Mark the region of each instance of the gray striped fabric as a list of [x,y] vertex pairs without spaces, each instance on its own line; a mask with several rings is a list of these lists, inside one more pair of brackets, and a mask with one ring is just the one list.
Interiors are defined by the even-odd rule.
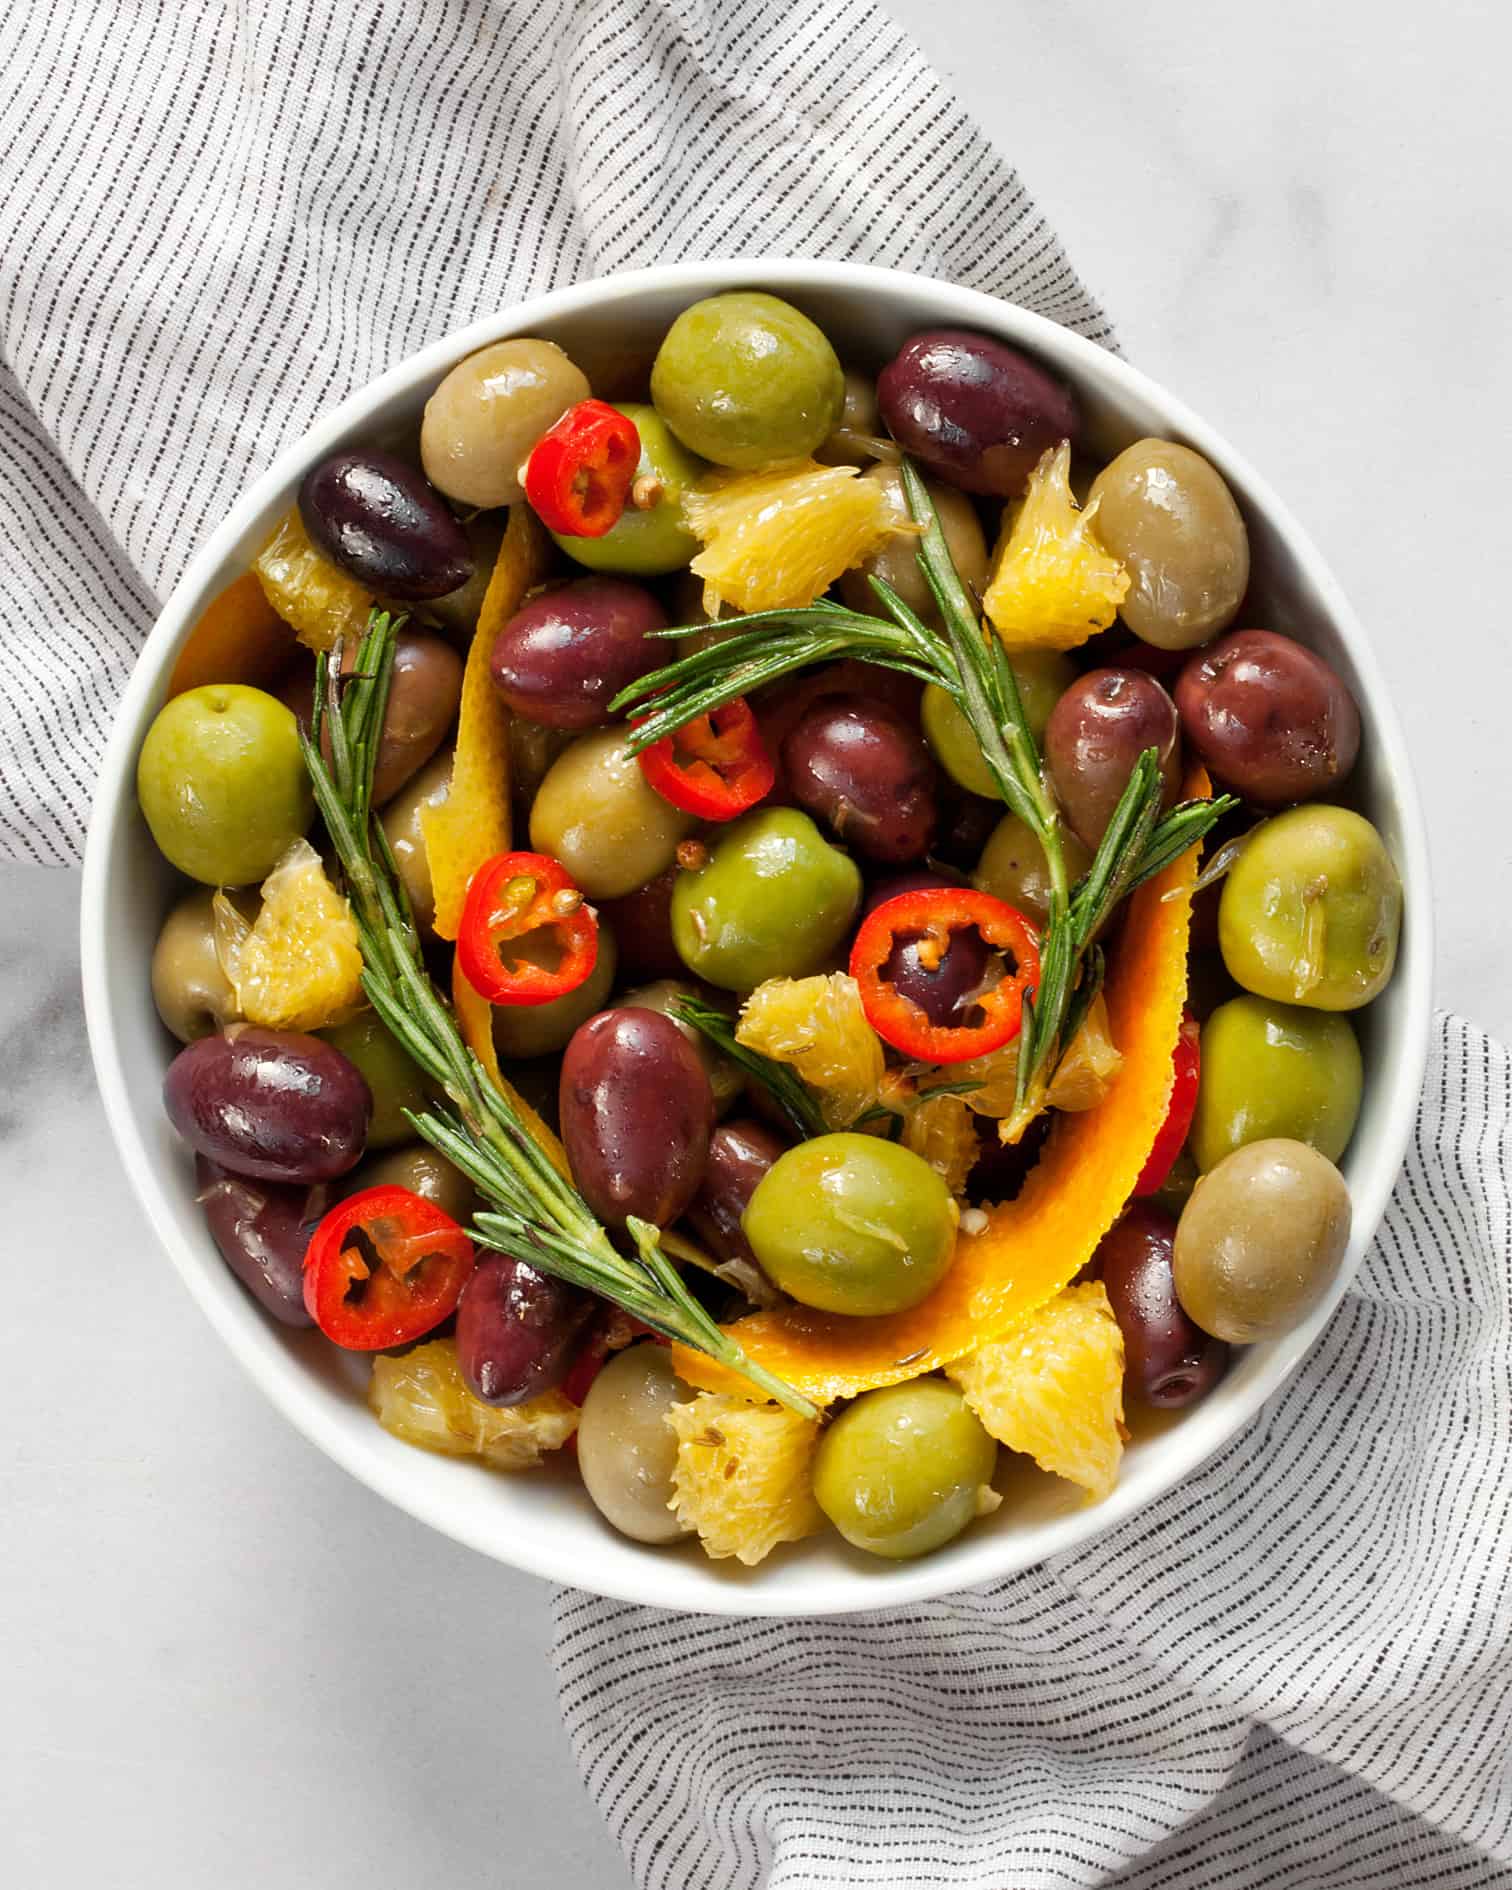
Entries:
[[1508,1532],[1512,1395],[1512,1065],[1506,1051],[1457,1018],[1440,1020],[1414,1145],[1384,1224],[1353,1291],[1294,1381],[1228,1450],[1147,1512],[1085,1549],[998,1586],[891,1613],[803,1622],[680,1617],[570,1592],[557,1597],[556,1652],[565,1718],[584,1777],[644,1890],[823,1890],[836,1886],[1036,1890],[1114,1883],[1142,1890],[1504,1885],[1512,1881],[1512,1533]]

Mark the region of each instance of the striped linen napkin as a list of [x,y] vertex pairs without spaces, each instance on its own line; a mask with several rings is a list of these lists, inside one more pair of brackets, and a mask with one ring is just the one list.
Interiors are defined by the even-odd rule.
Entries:
[[[399,358],[477,315],[558,283],[648,262],[737,254],[839,256],[919,270],[1017,300],[1110,345],[1111,333],[1019,184],[871,0],[216,0],[40,0],[0,10],[0,441],[0,569],[12,687],[0,701],[0,856],[65,864],[76,857],[110,713],[159,600],[240,489],[322,411]],[[675,1618],[566,1593],[557,1602],[562,1702],[586,1782],[646,1890],[816,1890],[842,1884],[1006,1890],[1070,1884],[1355,1886],[1512,1884],[1512,1808],[1506,1472],[1512,1407],[1509,1346],[1508,1059],[1501,1049],[1453,1018],[1442,1022],[1414,1155],[1360,1282],[1299,1378],[1230,1450],[1150,1512],[1084,1551],[994,1589],[892,1614],[800,1625]]]

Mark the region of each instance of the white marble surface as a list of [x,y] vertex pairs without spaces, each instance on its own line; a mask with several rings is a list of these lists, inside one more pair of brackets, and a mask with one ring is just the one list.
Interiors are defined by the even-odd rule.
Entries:
[[[0,1387],[0,1883],[240,1890],[276,1883],[358,1890],[393,1884],[605,1890],[626,1880],[576,1782],[549,1684],[545,1590],[424,1532],[324,1462],[254,1395],[150,1247],[94,1105],[76,998],[74,877],[0,870],[0,1164],[9,1214]],[[1502,96],[1512,25],[1492,0],[1445,0],[1427,13],[1354,1],[1275,0],[1261,11],[1185,0],[1117,7],[1093,0],[891,0],[892,7],[1014,161],[1119,324],[1125,350],[1233,434],[1309,521],[1372,630],[1405,711],[1428,806],[1438,881],[1441,998],[1497,1032],[1512,1032],[1512,986],[1502,972],[1512,868],[1504,821],[1512,800],[1512,657],[1504,624],[1505,440],[1512,415],[1512,230],[1504,196],[1512,155]]]

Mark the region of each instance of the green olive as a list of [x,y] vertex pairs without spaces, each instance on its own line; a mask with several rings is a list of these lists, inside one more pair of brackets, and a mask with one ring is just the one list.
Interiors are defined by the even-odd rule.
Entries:
[[157,846],[173,865],[189,877],[211,885],[243,886],[262,882],[313,817],[313,796],[299,747],[296,718],[285,705],[263,691],[244,685],[214,683],[184,692],[167,703],[150,727],[138,760],[137,789],[142,810]]
[[575,731],[545,727],[513,712],[509,717],[506,737],[509,757],[509,783],[512,800],[526,819],[543,780],[553,764],[575,740]]
[[[959,786],[987,798],[1002,799],[982,754],[980,744],[966,717],[949,694],[937,684],[927,684],[921,698],[921,718],[926,740],[943,768]],[[1009,657],[1029,727],[1037,743],[1041,743],[1051,713],[1059,698],[1078,676],[1074,664],[1061,652],[1019,650]]]
[[671,1018],[692,1044],[708,1076],[717,1115],[723,1115],[743,1091],[746,1077],[740,1067],[716,1048],[709,1038],[676,1015],[675,1006],[680,998],[693,998],[730,1013],[733,1026],[734,1001],[724,994],[690,981],[665,978],[642,985],[616,998],[618,1007],[648,1009]]
[[899,449],[888,439],[880,418],[876,385],[873,378],[856,370],[846,369],[843,376],[844,390],[841,411],[834,429],[815,451],[814,457],[823,464],[868,467],[883,457],[896,458]]
[[590,899],[613,899],[634,891],[672,864],[678,844],[697,824],[693,817],[668,803],[649,785],[636,759],[626,749],[624,728],[614,727],[589,732],[573,742],[549,768],[536,795],[529,822],[531,847],[559,859],[577,886]]
[[1374,999],[1389,981],[1396,961],[1403,895],[1398,873],[1376,829],[1360,815],[1339,807],[1311,802],[1276,815],[1256,828],[1224,882],[1219,911],[1219,942],[1226,967],[1238,985],[1260,996],[1328,1011],[1352,1010]]
[[515,503],[523,497],[517,474],[543,433],[572,406],[590,397],[591,389],[586,377],[554,343],[534,338],[513,338],[488,345],[454,367],[440,383],[425,406],[420,433],[421,458],[426,476],[442,492],[462,505],[490,509]]
[[[872,575],[884,580],[926,623],[939,624],[938,608],[918,562],[918,533],[908,528],[886,538],[874,554],[841,577],[839,584],[842,601],[855,610],[876,615],[880,607],[870,582]],[[929,483],[928,487],[957,571],[965,583],[979,592],[986,586],[989,560],[986,539],[971,500],[955,488]],[[912,518],[897,466],[882,464],[874,466],[862,476],[883,490],[889,523],[911,528]]]
[[431,1099],[426,1077],[373,1011],[366,1011],[353,1018],[316,1033],[347,1057],[367,1082],[374,1104],[366,1143],[370,1150],[382,1150],[413,1140],[415,1131],[403,1111],[422,1111]]
[[396,869],[409,897],[416,924],[423,935],[430,936],[434,923],[434,893],[423,827],[423,809],[441,805],[448,799],[453,758],[452,749],[445,749],[419,770],[378,815],[393,856]]
[[694,975],[725,989],[745,992],[770,978],[804,976],[821,969],[847,934],[861,899],[860,871],[848,856],[826,842],[810,817],[793,809],[773,808],[754,812],[732,823],[715,845],[704,868],[678,873],[672,896],[672,934],[679,955]]
[[681,444],[652,405],[627,402],[617,408],[636,425],[642,448],[636,476],[636,488],[655,487],[653,501],[638,507],[633,498],[608,532],[594,539],[553,533],[556,544],[580,565],[595,571],[642,576],[664,575],[685,568],[701,547],[684,522],[682,504],[685,492],[696,485],[706,467]]
[[[563,1049],[581,1023],[605,1006],[614,982],[618,959],[616,942],[609,926],[600,918],[598,928],[598,950],[594,966],[585,982],[564,996],[541,1004],[495,1006],[493,1010],[493,1039],[499,1056],[506,1059],[526,1059],[553,1054]],[[539,934],[519,940],[511,948],[512,954],[533,963],[551,964],[555,955]]]
[[500,511],[478,513],[462,523],[473,559],[472,575],[457,589],[420,606],[422,613],[435,619],[458,641],[465,645],[473,636],[483,601],[497,561],[508,513]]
[[1348,1246],[1351,1216],[1349,1193],[1336,1167],[1307,1144],[1280,1138],[1248,1143],[1227,1156],[1199,1179],[1178,1222],[1173,1261],[1175,1290],[1184,1312],[1203,1330],[1230,1343],[1245,1344],[1282,1336],[1301,1324],[1332,1286]]
[[819,1506],[845,1539],[860,1550],[891,1559],[904,1559],[930,1553],[956,1537],[993,1503],[991,1484],[997,1461],[997,1445],[955,1386],[940,1378],[926,1377],[865,1393],[841,1412],[822,1437],[814,1464],[814,1490]]
[[901,1311],[926,1298],[949,1268],[954,1252],[958,1212],[945,1181],[929,1163],[903,1146],[856,1132],[816,1136],[783,1153],[759,1182],[742,1216],[742,1228],[760,1264],[777,1287],[800,1303],[833,1313],[869,1316]]
[[241,1019],[234,992],[222,968],[216,949],[213,904],[215,895],[209,888],[197,888],[176,905],[162,926],[151,962],[151,987],[157,1009],[166,1028],[183,1043],[192,1042]]
[[[988,839],[971,879],[977,889],[1000,899],[1042,924],[1049,911],[1050,889],[1049,867],[1042,843],[1026,823],[1011,813],[1000,820]],[[1068,829],[1061,830],[1068,877],[1073,884],[1088,868],[1091,855]]]
[[578,1466],[589,1496],[602,1515],[620,1533],[639,1542],[661,1544],[679,1540],[687,1531],[670,1509],[678,1438],[666,1420],[671,1406],[692,1394],[675,1376],[667,1348],[651,1343],[634,1345],[610,1358],[594,1378],[583,1403],[577,1435]]
[[1363,1064],[1354,1031],[1346,1017],[1245,995],[1218,1006],[1202,1027],[1199,1095],[1189,1139],[1199,1168],[1209,1171],[1234,1150],[1250,1142],[1281,1137],[1307,1143],[1331,1161],[1338,1161],[1349,1141],[1360,1109]]
[[663,340],[651,371],[651,393],[655,406],[684,446],[721,466],[749,470],[813,453],[840,419],[844,400],[844,374],[829,341],[811,320],[782,299],[760,291],[732,291],[696,302],[679,315]]
[[389,1185],[401,1186],[433,1203],[461,1225],[469,1222],[479,1202],[471,1181],[427,1143],[413,1142],[363,1161],[341,1184],[343,1193],[354,1193],[366,1188]]

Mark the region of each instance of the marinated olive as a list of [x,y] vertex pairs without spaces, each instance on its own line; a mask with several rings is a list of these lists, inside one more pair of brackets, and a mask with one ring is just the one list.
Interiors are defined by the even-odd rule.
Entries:
[[896,863],[922,858],[928,847],[936,819],[936,772],[923,740],[906,720],[880,700],[844,695],[820,698],[795,723],[782,744],[782,762],[790,793],[800,806],[827,823],[840,839],[873,860]]
[[695,828],[695,818],[668,803],[649,785],[636,759],[627,752],[623,728],[610,728],[581,736],[551,765],[540,787],[530,814],[530,846],[560,860],[577,886],[590,899],[613,898],[633,891],[673,864],[678,843]]
[[712,1092],[701,1061],[681,1029],[665,1015],[644,1009],[619,1008],[599,1013],[576,1031],[563,1056],[559,1090],[561,1134],[574,1177],[589,1206],[606,1222],[621,1227],[632,1216],[664,1227],[682,1216],[702,1179],[715,1118]]
[[170,700],[155,718],[143,744],[137,766],[137,797],[154,840],[171,864],[190,877],[210,885],[240,886],[261,882],[312,821],[313,798],[300,750],[295,718],[283,704],[261,690],[242,685],[218,684],[194,688]]
[[1219,1006],[1202,1027],[1200,1086],[1189,1141],[1200,1169],[1210,1170],[1235,1149],[1254,1141],[1282,1138],[1305,1142],[1336,1163],[1349,1142],[1358,1116],[1362,1091],[1362,1062],[1354,1030],[1345,1016],[1281,1004],[1253,996],[1241,996]]
[[165,920],[152,956],[151,983],[154,1000],[165,1027],[182,1042],[191,1042],[240,1019],[235,994],[221,966],[216,949],[213,910],[214,893],[199,888],[181,900]]
[[412,1140],[415,1133],[403,1111],[423,1111],[429,1102],[427,1078],[373,1011],[366,1011],[347,1021],[324,1030],[319,1034],[353,1064],[367,1084],[374,1102],[366,1141],[369,1150],[382,1150]]
[[814,457],[823,464],[868,467],[884,454],[895,455],[896,449],[884,438],[874,380],[859,371],[846,369],[843,376],[844,390],[840,415],[834,429],[815,451]]
[[198,1154],[196,1161],[197,1200],[204,1210],[207,1226],[227,1266],[270,1314],[291,1327],[307,1327],[313,1323],[303,1299],[303,1267],[309,1240],[328,1206],[328,1190],[323,1182],[313,1186],[249,1180]]
[[976,1517],[997,1505],[990,1486],[996,1469],[997,1445],[955,1387],[941,1378],[927,1377],[865,1393],[842,1411],[821,1439],[814,1466],[814,1493],[820,1507],[844,1538],[858,1549],[891,1559],[905,1559],[933,1552],[961,1533]]
[[882,416],[898,445],[938,476],[965,491],[1011,498],[1022,493],[1043,452],[1078,434],[1077,410],[1067,388],[1030,358],[998,340],[966,330],[941,327],[911,337],[878,378],[878,397]]
[[936,958],[937,944],[926,945],[923,932],[896,931],[896,942],[881,967],[881,978],[922,1009],[932,1025],[942,1029],[966,1026],[988,978],[994,954],[973,925],[953,929],[945,951]]
[[675,1376],[667,1348],[648,1342],[632,1346],[610,1358],[595,1377],[583,1403],[576,1440],[579,1469],[590,1499],[613,1528],[635,1541],[657,1544],[675,1541],[688,1532],[671,1511],[678,1438],[666,1420],[669,1407],[693,1395]]
[[[1048,915],[1051,885],[1048,862],[1042,843],[1034,832],[1016,815],[1005,815],[995,827],[972,875],[972,883],[979,889],[1001,899],[1041,925]],[[1089,867],[1091,855],[1069,829],[1061,834],[1068,879],[1074,884]]]
[[553,764],[573,744],[574,731],[546,727],[516,714],[508,718],[507,736],[509,785],[512,801],[526,821],[542,782]]
[[461,362],[443,379],[425,407],[420,436],[421,457],[427,477],[443,493],[460,504],[488,509],[516,503],[524,494],[516,476],[542,434],[570,407],[591,396],[587,378],[556,345],[539,339],[519,338],[493,343]]
[[608,532],[594,539],[553,533],[556,544],[579,564],[592,570],[646,577],[668,574],[685,568],[699,551],[699,542],[686,527],[682,509],[683,495],[699,481],[705,466],[680,443],[653,406],[637,403],[622,403],[617,409],[635,424],[642,446],[631,501]]
[[389,1185],[400,1186],[434,1204],[460,1224],[468,1223],[479,1201],[471,1180],[427,1143],[414,1142],[364,1160],[343,1182],[343,1193],[354,1193],[367,1188]]
[[[927,684],[921,698],[921,718],[926,738],[937,760],[957,784],[979,796],[1002,799],[982,754],[980,743],[967,718],[949,694],[937,684]],[[1045,728],[1057,701],[1077,680],[1079,674],[1070,659],[1058,651],[1015,651],[1010,660],[1028,725],[1037,742],[1043,742]]]
[[1070,828],[1087,848],[1096,848],[1143,750],[1154,747],[1158,752],[1163,785],[1162,804],[1171,805],[1179,791],[1180,767],[1177,713],[1171,698],[1155,679],[1141,670],[1104,668],[1089,672],[1059,698],[1045,729],[1044,754],[1050,780]]
[[1329,1011],[1352,1010],[1370,1001],[1387,985],[1395,965],[1403,898],[1397,871],[1376,829],[1361,816],[1343,808],[1313,803],[1272,816],[1252,834],[1224,881],[1219,910],[1219,941],[1227,971],[1241,987],[1263,997]]
[[678,1016],[675,1007],[682,998],[694,998],[720,1009],[728,1008],[733,1019],[734,1002],[725,995],[698,985],[684,978],[668,977],[644,984],[622,994],[617,1001],[621,1008],[650,1010],[669,1018],[692,1045],[708,1077],[717,1115],[723,1115],[744,1087],[745,1077],[739,1066],[719,1051],[708,1037]]
[[646,981],[682,978],[685,968],[672,936],[671,901],[678,870],[674,865],[632,892],[613,899],[600,901],[600,917],[611,925],[619,946],[621,974],[627,978]]
[[380,819],[400,879],[407,893],[417,926],[425,936],[432,931],[434,919],[434,895],[423,827],[423,809],[442,805],[448,797],[453,756],[449,748],[438,755],[412,777],[383,810]]
[[1123,450],[1093,481],[1089,502],[1097,505],[1094,528],[1100,542],[1126,565],[1131,584],[1119,611],[1124,622],[1142,641],[1164,649],[1189,649],[1207,641],[1233,621],[1248,586],[1250,560],[1247,533],[1242,516],[1225,482],[1208,461],[1188,447],[1156,439],[1144,439]]
[[785,301],[762,291],[733,291],[697,301],[679,315],[664,338],[651,371],[652,402],[679,440],[694,452],[722,466],[748,469],[810,454],[833,430],[843,409],[844,375],[830,343],[813,322]]
[[824,841],[807,815],[788,808],[768,808],[744,816],[726,828],[702,869],[680,872],[673,890],[672,917],[674,939],[685,965],[699,977],[728,990],[748,991],[770,977],[800,977],[820,969],[844,939],[860,902],[861,879],[854,862]]
[[[393,665],[373,778],[372,806],[383,808],[435,753],[456,718],[462,689],[463,665],[458,653],[443,638],[406,628],[395,636]],[[281,689],[282,698],[306,727],[310,724],[314,683],[313,670],[298,671]],[[348,643],[343,652],[342,672],[350,674],[357,660],[357,647]],[[329,761],[331,752],[328,723],[321,743]]]
[[1326,792],[1351,772],[1358,750],[1361,726],[1353,697],[1336,673],[1316,654],[1289,638],[1261,629],[1230,633],[1188,660],[1177,681],[1175,695],[1184,735],[1213,774],[1248,799],[1262,805],[1279,806]]
[[336,454],[314,466],[301,482],[298,501],[301,519],[312,544],[341,569],[378,594],[401,600],[432,599],[456,590],[472,575],[473,563],[466,533],[440,495],[419,472],[393,454],[369,450]]
[[593,728],[610,722],[608,704],[621,689],[667,660],[667,646],[652,640],[650,633],[666,627],[666,615],[650,592],[633,583],[613,577],[589,577],[537,594],[520,608],[499,633],[492,652],[491,673],[495,687],[514,713],[543,725],[565,729]]
[[1146,1203],[1136,1202],[1104,1237],[1095,1255],[1095,1271],[1102,1281],[1125,1344],[1125,1391],[1152,1408],[1181,1409],[1205,1396],[1221,1378],[1227,1365],[1227,1345],[1192,1324],[1176,1297],[1172,1267],[1176,1222],[1170,1215]]
[[689,1219],[701,1239],[721,1261],[743,1260],[754,1264],[756,1258],[740,1223],[757,1185],[789,1144],[768,1125],[749,1118],[736,1118],[721,1124],[712,1134],[703,1181],[689,1211]]
[[361,1074],[347,1058],[320,1039],[299,1033],[233,1025],[229,1034],[204,1037],[179,1052],[164,1077],[164,1102],[169,1121],[194,1150],[242,1176],[271,1181],[310,1182],[331,1180],[351,1170],[363,1152],[372,1098]]
[[743,1218],[743,1230],[760,1265],[779,1288],[801,1303],[834,1313],[867,1316],[904,1310],[925,1298],[947,1271],[954,1253],[958,1210],[943,1179],[925,1160],[900,1145],[855,1132],[814,1137],[783,1154],[757,1186]]
[[466,1282],[457,1306],[456,1341],[458,1364],[470,1390],[485,1403],[496,1406],[518,1405],[559,1385],[569,1369],[574,1349],[595,1303],[585,1291],[545,1274],[513,1255],[485,1253]]
[[1283,1138],[1250,1143],[1230,1154],[1199,1179],[1178,1224],[1174,1250],[1174,1282],[1182,1308],[1201,1329],[1234,1345],[1283,1336],[1303,1322],[1332,1286],[1348,1246],[1351,1212],[1348,1190],[1336,1167],[1308,1145]]
[[[881,607],[869,580],[874,575],[890,585],[910,608],[928,623],[939,624],[938,606],[919,565],[917,532],[906,528],[884,539],[880,548],[862,563],[844,574],[838,583],[842,599],[852,609],[875,615]],[[988,550],[984,532],[971,501],[955,489],[928,481],[928,489],[957,571],[965,585],[978,592],[986,587],[989,565]],[[911,529],[912,519],[898,467],[881,463],[862,475],[885,492],[888,523]]]
[[951,791],[942,795],[940,816],[930,857],[964,877],[977,862],[1002,812],[1002,800],[983,798],[956,788],[952,785]]
[[[598,949],[594,967],[583,984],[561,997],[536,1005],[496,1006],[493,1011],[493,1038],[498,1055],[507,1059],[526,1059],[560,1052],[581,1024],[606,1003],[616,977],[618,957],[614,935],[601,918],[598,931]],[[531,962],[550,964],[556,960],[552,946],[538,933],[515,942],[514,953]]]
[[428,602],[425,615],[438,621],[447,634],[465,646],[471,641],[501,546],[508,514],[501,512],[479,512],[462,522],[473,566],[472,574],[460,587]]

